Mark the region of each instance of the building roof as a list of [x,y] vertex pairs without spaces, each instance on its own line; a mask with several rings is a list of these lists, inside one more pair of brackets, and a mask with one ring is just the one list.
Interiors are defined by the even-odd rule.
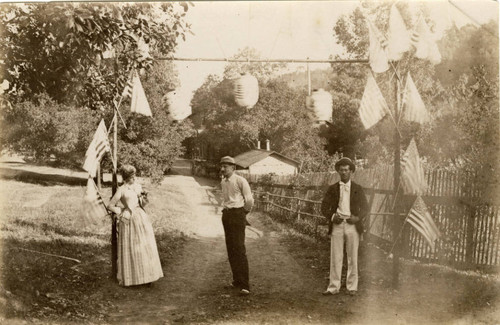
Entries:
[[283,160],[293,165],[299,166],[300,164],[298,161],[294,160],[274,151],[270,151],[262,149],[254,149],[249,151],[245,152],[234,157],[236,165],[246,168],[270,156],[277,156],[278,159]]

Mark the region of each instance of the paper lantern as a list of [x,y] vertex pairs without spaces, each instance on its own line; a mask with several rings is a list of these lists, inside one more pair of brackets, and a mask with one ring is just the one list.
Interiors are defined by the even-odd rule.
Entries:
[[253,76],[249,74],[243,74],[242,76],[234,80],[234,96],[236,104],[241,107],[247,108],[251,108],[257,103],[259,96],[259,90],[258,83],[257,79]]
[[306,107],[313,112],[317,121],[331,121],[332,117],[332,113],[333,109],[332,110],[333,103],[331,94],[323,89],[313,89],[311,96],[306,97]]
[[170,91],[165,95],[166,99],[168,105],[169,115],[174,121],[179,121],[183,120],[192,114],[192,109],[188,102],[184,100],[179,91]]

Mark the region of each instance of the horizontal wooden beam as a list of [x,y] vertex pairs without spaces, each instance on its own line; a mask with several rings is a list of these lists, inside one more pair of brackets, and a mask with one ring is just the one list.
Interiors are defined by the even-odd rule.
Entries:
[[271,62],[286,63],[331,63],[356,63],[367,64],[369,59],[353,59],[337,60],[329,59],[325,60],[303,59],[240,59],[218,58],[197,58],[175,57],[157,57],[153,59],[156,60],[179,61],[207,62],[235,62],[252,63],[256,62],[265,63]]

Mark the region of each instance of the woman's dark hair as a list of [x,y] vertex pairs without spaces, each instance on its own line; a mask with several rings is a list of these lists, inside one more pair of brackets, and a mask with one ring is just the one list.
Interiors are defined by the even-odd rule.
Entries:
[[123,181],[127,181],[128,180],[133,176],[135,176],[136,172],[136,168],[133,166],[128,164],[126,165],[121,166],[120,171],[121,176],[122,174]]

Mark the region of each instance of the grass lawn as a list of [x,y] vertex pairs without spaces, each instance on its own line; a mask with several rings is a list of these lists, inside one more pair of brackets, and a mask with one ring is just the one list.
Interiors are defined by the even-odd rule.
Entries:
[[[0,233],[2,261],[0,268],[0,314],[0,324],[3,319],[25,319],[30,321],[55,322],[105,322],[105,315],[114,308],[112,301],[118,295],[134,293],[118,286],[110,277],[111,267],[110,257],[111,249],[110,243],[111,219],[102,219],[99,224],[86,227],[82,224],[79,212],[85,188],[81,186],[45,186],[8,180],[0,180],[0,196],[2,200],[0,214]],[[167,263],[184,241],[185,237],[183,233],[189,231],[181,213],[188,207],[182,195],[174,188],[146,186],[150,191],[150,205],[146,210],[155,212],[150,214],[155,231],[162,262]],[[54,254],[80,260],[81,263],[66,259],[41,254],[32,251]],[[111,195],[111,188],[104,188],[103,195],[107,203]]]

